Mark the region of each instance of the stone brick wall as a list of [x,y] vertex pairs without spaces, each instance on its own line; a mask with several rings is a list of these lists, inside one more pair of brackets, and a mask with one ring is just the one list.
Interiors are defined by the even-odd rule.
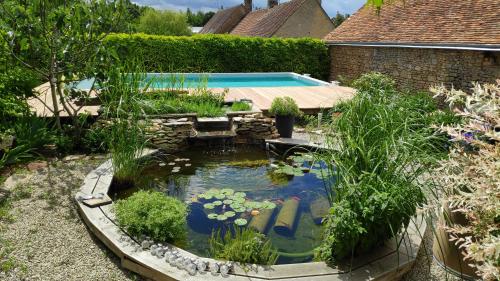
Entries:
[[274,119],[265,117],[260,114],[253,115],[249,115],[242,117],[233,117],[233,129],[237,135],[235,139],[235,143],[240,143],[253,144],[261,142],[266,139],[274,139],[279,137],[275,124]]
[[493,82],[500,77],[500,52],[490,52],[459,50],[402,48],[388,47],[367,47],[345,46],[330,46],[331,59],[331,80],[347,79],[352,80],[367,72],[376,71],[389,75],[395,79],[401,88],[427,90],[431,85],[443,83],[449,87],[452,85],[456,88],[467,90],[471,87],[471,81],[486,82]]

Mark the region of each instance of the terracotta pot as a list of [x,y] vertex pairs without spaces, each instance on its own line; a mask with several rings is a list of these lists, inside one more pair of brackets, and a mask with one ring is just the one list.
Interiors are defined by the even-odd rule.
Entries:
[[[470,262],[465,260],[461,249],[453,242],[449,240],[450,236],[443,228],[438,226],[434,235],[433,250],[433,256],[439,263],[442,266],[451,273],[466,279],[470,280],[479,278],[475,273],[475,269],[468,265]],[[444,211],[439,218],[439,225],[445,225],[455,224],[464,225],[468,224],[467,220],[463,214],[456,212],[451,212],[446,202],[443,206]]]

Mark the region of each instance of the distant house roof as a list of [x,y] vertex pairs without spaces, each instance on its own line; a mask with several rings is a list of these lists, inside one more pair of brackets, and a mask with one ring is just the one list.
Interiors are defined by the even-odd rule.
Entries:
[[271,37],[283,26],[290,16],[292,16],[307,0],[291,0],[291,1],[278,5],[270,9],[263,9],[250,12],[231,32],[231,34],[245,36],[250,36]]
[[216,13],[205,25],[199,33],[203,34],[207,33],[211,33],[220,34],[228,33],[240,22],[242,18],[246,16],[248,12],[243,5],[238,5],[231,8],[221,10]]
[[369,44],[388,44],[442,46],[473,46],[500,47],[500,0],[472,0],[460,1],[438,0],[406,0],[404,1],[394,1],[383,5],[379,14],[370,6],[363,7],[350,17],[339,27],[324,38],[330,44],[350,45]]

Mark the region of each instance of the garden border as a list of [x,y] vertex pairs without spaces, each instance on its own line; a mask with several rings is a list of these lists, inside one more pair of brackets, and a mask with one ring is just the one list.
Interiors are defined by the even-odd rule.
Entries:
[[[421,217],[416,217],[402,237],[388,241],[381,247],[368,254],[355,258],[352,265],[346,265],[333,268],[328,266],[323,262],[317,262],[281,265],[253,267],[246,272],[240,265],[235,265],[233,272],[227,277],[212,274],[208,271],[191,276],[185,271],[172,266],[161,259],[153,256],[147,251],[134,251],[139,244],[136,240],[133,245],[121,241],[120,237],[127,234],[114,223],[112,209],[113,204],[92,208],[88,207],[78,200],[79,196],[102,193],[107,194],[113,178],[113,174],[111,160],[108,160],[87,175],[81,188],[75,197],[79,212],[84,222],[92,233],[120,258],[122,267],[154,280],[188,280],[192,281],[221,280],[283,280],[310,281],[371,280],[397,280],[403,275],[410,270],[414,263],[422,241],[422,235],[426,228],[425,220]],[[199,257],[182,249],[176,249],[186,257],[200,258],[210,262],[216,262],[212,259]],[[152,155],[157,151],[147,151],[143,156]],[[397,240],[401,246],[397,248]]]

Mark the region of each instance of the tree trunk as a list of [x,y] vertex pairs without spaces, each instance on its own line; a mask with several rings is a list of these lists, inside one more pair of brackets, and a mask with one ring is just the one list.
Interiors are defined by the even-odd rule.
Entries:
[[62,129],[60,117],[59,107],[58,103],[58,99],[56,91],[56,79],[51,75],[49,79],[50,88],[51,90],[51,94],[53,106],[53,112],[56,124],[56,127],[60,130]]

